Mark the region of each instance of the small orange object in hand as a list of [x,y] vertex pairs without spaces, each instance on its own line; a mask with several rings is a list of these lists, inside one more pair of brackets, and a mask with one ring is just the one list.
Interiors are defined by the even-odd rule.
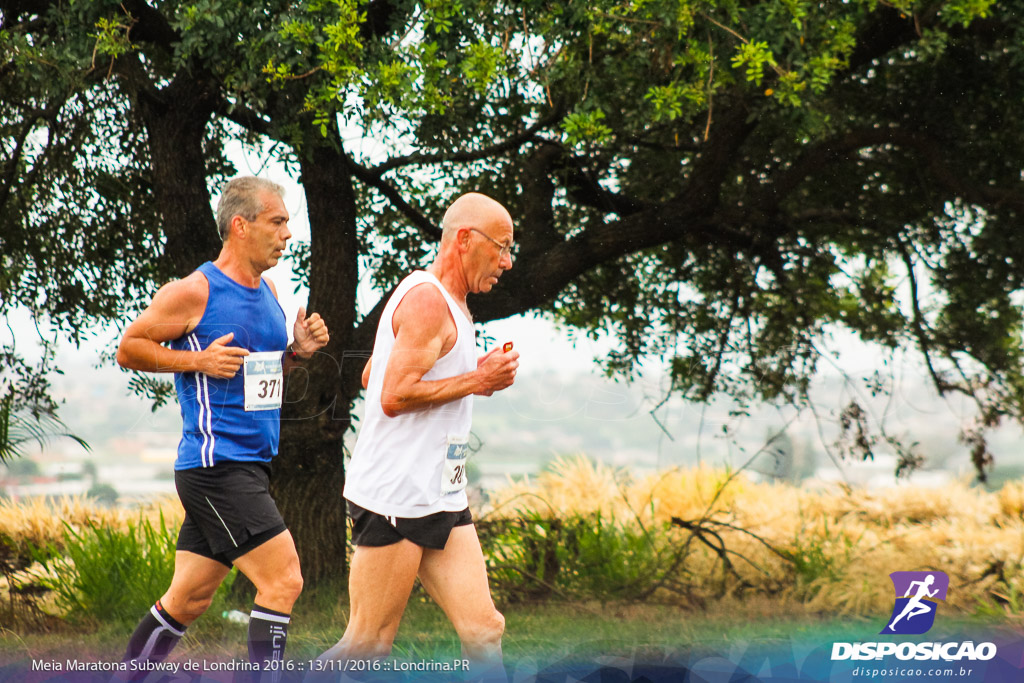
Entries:
[[506,353],[512,350],[513,346],[513,342],[509,341],[504,343],[502,349],[503,353]]

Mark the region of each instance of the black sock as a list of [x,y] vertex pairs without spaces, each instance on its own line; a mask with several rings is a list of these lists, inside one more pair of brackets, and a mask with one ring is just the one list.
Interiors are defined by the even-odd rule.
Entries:
[[186,627],[173,618],[163,607],[158,599],[155,604],[139,623],[131,637],[124,657],[122,661],[127,662],[134,660],[143,661],[160,662],[164,660],[183,635]]
[[248,648],[250,662],[259,664],[260,668],[266,675],[253,679],[275,682],[280,680],[282,670],[281,666],[287,637],[287,631],[290,620],[290,615],[254,604],[250,617],[248,636]]

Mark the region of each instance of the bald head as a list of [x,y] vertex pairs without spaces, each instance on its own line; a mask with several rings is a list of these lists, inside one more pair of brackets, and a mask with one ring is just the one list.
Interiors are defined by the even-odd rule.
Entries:
[[508,211],[497,201],[485,195],[478,193],[468,193],[460,196],[451,204],[444,216],[442,224],[442,245],[454,239],[459,229],[466,228],[485,229],[492,226],[505,228],[512,226],[512,220]]

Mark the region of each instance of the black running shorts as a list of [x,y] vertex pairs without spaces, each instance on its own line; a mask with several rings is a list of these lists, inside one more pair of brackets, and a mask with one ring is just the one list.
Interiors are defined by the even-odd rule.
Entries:
[[349,513],[352,519],[352,541],[354,545],[377,547],[391,545],[405,539],[425,548],[440,550],[444,549],[452,529],[457,526],[471,525],[473,521],[469,508],[456,512],[438,512],[418,518],[389,517],[365,509],[348,501]]
[[248,462],[221,462],[210,468],[195,468],[175,471],[175,485],[186,514],[177,540],[177,550],[192,552],[218,561],[230,567],[234,560],[282,532],[287,528],[269,492],[270,465],[266,463]]

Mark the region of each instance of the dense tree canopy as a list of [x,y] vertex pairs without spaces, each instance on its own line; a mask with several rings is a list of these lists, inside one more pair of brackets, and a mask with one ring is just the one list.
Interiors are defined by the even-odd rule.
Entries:
[[[743,400],[801,400],[820,359],[817,341],[834,324],[886,348],[916,347],[937,390],[976,397],[982,427],[1024,416],[1020,291],[1024,274],[1024,237],[1016,232],[1024,202],[1024,129],[1013,116],[1024,92],[1024,6],[983,0],[822,1],[648,0],[541,1],[360,0],[3,0],[0,71],[0,310],[23,304],[73,336],[92,319],[126,319],[165,278],[184,275],[218,250],[209,201],[218,184],[235,172],[223,151],[233,139],[268,148],[301,178],[313,237],[297,261],[310,286],[310,307],[329,320],[333,341],[288,402],[276,488],[311,579],[336,569],[343,516],[341,445],[362,365],[381,307],[362,317],[356,309],[356,284],[365,271],[383,293],[408,270],[429,262],[445,204],[457,191],[481,190],[506,203],[517,222],[518,261],[493,294],[470,301],[480,322],[536,309],[586,331],[610,330],[621,341],[606,366],[627,376],[638,360],[653,354],[670,362],[673,390],[694,401],[725,393]],[[979,466],[986,458],[983,439],[970,431]]]

